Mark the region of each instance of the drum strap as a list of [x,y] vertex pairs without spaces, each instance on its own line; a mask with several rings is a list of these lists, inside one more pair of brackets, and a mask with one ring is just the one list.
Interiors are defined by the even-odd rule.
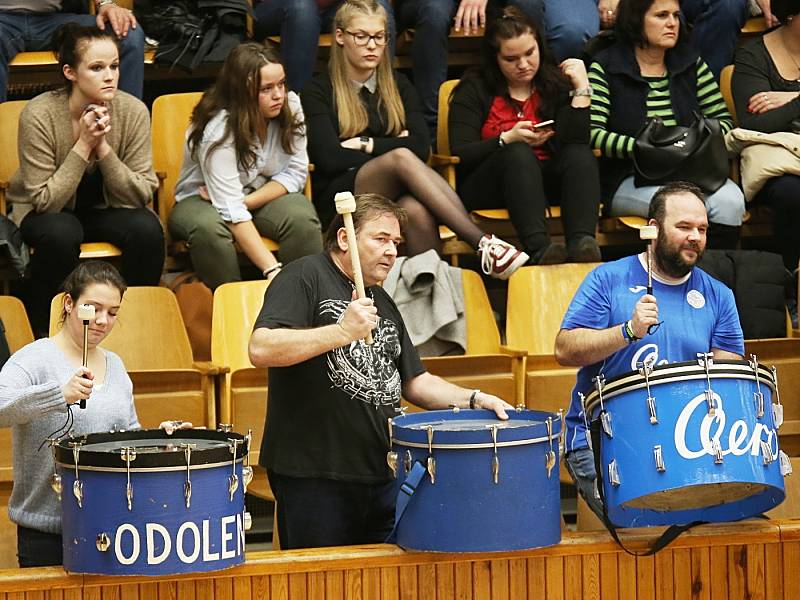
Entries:
[[401,484],[396,501],[395,518],[394,527],[386,539],[386,543],[395,543],[397,529],[403,515],[406,510],[411,499],[417,490],[426,472],[426,467],[419,461],[415,461],[412,468],[405,481]]
[[627,554],[635,556],[652,556],[667,546],[681,534],[698,525],[705,524],[705,521],[696,521],[682,525],[670,525],[645,552],[636,552],[629,549],[623,544],[618,535],[617,526],[609,519],[603,483],[603,471],[601,461],[602,428],[601,419],[597,418],[590,423],[590,430],[597,482],[597,486],[602,508],[601,520],[615,541]]

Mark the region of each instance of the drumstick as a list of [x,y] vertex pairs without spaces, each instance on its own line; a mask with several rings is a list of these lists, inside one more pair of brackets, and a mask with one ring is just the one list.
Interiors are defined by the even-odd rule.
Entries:
[[[366,294],[363,282],[363,278],[353,222],[352,218],[352,214],[356,209],[356,202],[352,192],[341,192],[336,194],[334,199],[337,213],[342,215],[347,236],[348,246],[351,252],[351,261],[353,269],[353,275],[358,299],[365,298]],[[364,341],[370,346],[373,342],[372,333],[368,333]]]
[[653,295],[652,274],[652,240],[656,239],[658,234],[658,230],[656,226],[652,225],[645,225],[640,228],[639,232],[641,240],[647,240],[646,253],[647,251],[647,266],[648,276],[647,295]]
[[[95,306],[87,304],[78,305],[78,318],[83,321],[84,334],[83,338],[82,357],[82,365],[85,369],[88,365],[88,330],[90,321],[95,318]],[[86,399],[81,399],[79,405],[81,409],[86,409]]]

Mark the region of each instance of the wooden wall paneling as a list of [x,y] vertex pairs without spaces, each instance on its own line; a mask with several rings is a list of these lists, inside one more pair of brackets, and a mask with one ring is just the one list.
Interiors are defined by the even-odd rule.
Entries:
[[381,578],[380,569],[376,568],[365,568],[363,571],[362,581],[363,597],[369,600],[378,600],[380,597]]
[[730,545],[727,549],[727,555],[728,577],[729,586],[728,590],[729,598],[744,598],[746,587],[746,583],[745,579],[746,575],[745,569],[746,563],[746,546],[742,545]]
[[325,573],[326,581],[326,600],[344,600],[344,593],[343,572],[340,570],[336,571],[329,571]]
[[691,550],[687,548],[675,548],[672,553],[673,563],[673,587],[675,594],[675,600],[691,600],[692,596],[692,575]]
[[636,582],[637,600],[655,600],[656,596],[655,591],[655,559],[652,555],[645,557],[638,557],[636,560],[637,581]]
[[729,600],[728,570],[727,563],[728,548],[722,546],[710,548],[710,564],[711,600]]
[[88,587],[83,589],[83,600],[101,600],[101,587]]
[[545,572],[546,592],[545,597],[549,600],[563,600],[565,591],[564,560],[562,556],[548,556],[546,559]]
[[308,574],[304,573],[290,573],[288,576],[288,600],[307,600],[308,596],[308,582],[307,578]]
[[469,562],[457,562],[454,567],[455,593],[455,597],[459,600],[473,600],[474,596],[473,592],[472,577],[472,564]]
[[[216,578],[213,580],[214,584],[214,600],[234,600],[233,591],[233,578],[229,577],[223,578]],[[249,596],[248,598],[245,600],[249,600]]]
[[599,556],[599,572],[600,598],[619,598],[618,562],[618,556],[613,553],[601,553]]
[[691,562],[692,596],[693,600],[711,600],[710,569],[710,552],[709,548],[699,547],[690,549],[691,557]]
[[418,591],[417,567],[405,565],[400,567],[399,568],[399,576],[398,583],[400,600],[416,600]]
[[381,593],[380,600],[399,600],[399,571],[397,567],[380,567]]
[[[437,590],[436,567],[434,564],[422,564],[417,567],[417,598],[420,600],[437,600]],[[367,595],[365,598],[369,598]]]
[[474,600],[491,600],[490,574],[491,574],[489,561],[485,560],[477,560],[472,564],[473,576],[473,596]]
[[527,584],[527,567],[525,559],[513,559],[509,560],[509,591],[511,599],[523,598],[528,595]]
[[[308,573],[307,581],[308,599],[311,600],[325,600],[325,573],[320,571]],[[240,600],[237,597],[236,600]]]
[[[288,575],[284,573],[270,575],[270,600],[288,600]],[[341,571],[337,572],[341,575]]]
[[[189,593],[194,592],[194,598],[197,600],[215,600],[215,592],[214,579],[201,578],[196,580],[193,586],[187,586],[186,588]],[[180,588],[180,583],[184,583],[179,581],[179,590]]]
[[359,569],[348,569],[343,572],[344,580],[344,586],[345,598],[349,600],[351,599],[359,600],[365,598],[362,593],[362,571]]
[[757,545],[750,545],[745,546],[745,555],[746,597],[754,599],[764,598],[766,591],[765,562],[765,545],[761,544]]
[[251,586],[252,590],[250,596],[252,600],[270,600],[270,576],[255,576],[251,578]]
[[[766,580],[766,599],[784,598],[783,575],[783,547],[779,544],[767,544],[765,548]],[[796,589],[796,570],[795,573],[795,579],[791,589]],[[800,562],[795,562],[795,568]]]
[[120,587],[120,600],[139,600],[139,584],[121,584]]
[[436,581],[435,585],[436,597],[437,600],[447,600],[455,598],[455,590],[454,563],[449,562],[435,565],[435,575]]
[[490,562],[491,596],[491,600],[510,600],[509,581],[509,567],[508,560],[494,560]]
[[582,556],[582,597],[586,600],[599,600],[601,587],[600,558],[600,554],[587,554]]
[[528,591],[529,597],[537,599],[545,599],[547,590],[546,583],[546,568],[547,562],[544,557],[528,558],[526,562]]
[[199,596],[197,588],[195,584],[200,584],[200,579],[196,582],[192,580],[181,580],[175,582],[175,587],[177,600],[193,600],[197,597],[201,600],[214,600],[207,597],[209,596]]
[[618,563],[618,597],[622,600],[634,600],[638,597],[636,593],[637,587],[637,577],[636,558],[626,553],[617,553]]
[[655,591],[657,600],[674,600],[675,596],[673,560],[673,551],[668,548],[661,551],[654,556],[655,574]]
[[582,564],[580,555],[568,555],[564,557],[564,594],[565,600],[582,600],[583,596]]
[[[100,598],[103,600],[119,600],[120,596],[119,586],[108,585],[110,586],[104,586],[99,589]],[[26,600],[35,600],[32,596],[33,592],[29,592],[26,597]]]

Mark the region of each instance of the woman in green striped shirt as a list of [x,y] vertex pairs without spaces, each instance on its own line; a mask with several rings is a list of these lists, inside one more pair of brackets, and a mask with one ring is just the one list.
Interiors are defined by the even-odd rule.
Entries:
[[[647,216],[650,201],[658,186],[635,187],[632,157],[636,134],[650,117],[660,117],[666,125],[690,125],[698,113],[719,120],[723,133],[731,129],[733,124],[713,75],[707,66],[689,46],[680,26],[680,8],[678,0],[620,0],[616,29],[617,41],[611,46],[597,53],[588,73],[594,92],[591,109],[591,143],[601,154],[600,168],[604,199],[611,202],[610,214]],[[708,247],[731,248],[736,246],[745,209],[743,192],[734,182],[729,180],[706,200],[709,222]]]

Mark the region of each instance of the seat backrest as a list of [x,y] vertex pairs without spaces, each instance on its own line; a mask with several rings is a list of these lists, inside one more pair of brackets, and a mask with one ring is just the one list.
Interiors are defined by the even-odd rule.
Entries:
[[10,101],[8,102],[0,103],[0,148],[5,148],[2,160],[0,160],[0,182],[9,182],[12,175],[16,172],[19,167],[18,152],[18,125],[20,116],[22,111],[26,105],[28,101]]
[[442,83],[439,89],[438,102],[437,137],[437,150],[438,154],[447,155],[451,154],[449,143],[449,133],[448,122],[450,101],[452,92],[460,80],[448,80]]
[[554,351],[554,342],[567,308],[579,286],[591,270],[596,267],[598,263],[569,263],[558,265],[522,267],[509,280],[507,307],[506,338],[507,344],[512,347],[525,350],[532,355],[552,355]]
[[0,295],[0,318],[2,320],[9,349],[12,354],[24,346],[34,341],[34,337],[24,305],[20,300],[14,297],[5,295]]
[[183,159],[184,146],[186,134],[191,118],[192,111],[202,96],[201,92],[182,93],[162,95],[155,99],[152,106],[152,134],[153,166],[156,173],[162,173],[166,176],[159,189],[158,210],[162,223],[166,224],[175,200],[174,193]]
[[230,368],[231,373],[241,369],[252,367],[248,354],[248,342],[257,316],[261,308],[268,283],[265,279],[252,281],[228,283],[217,287],[214,293],[211,342],[211,357],[214,364]]
[[[168,288],[152,286],[131,286],[125,293],[113,330],[101,344],[103,348],[113,351],[121,357],[127,369],[133,371],[160,369],[192,369],[193,361],[190,343],[175,295]],[[63,303],[63,294],[59,294],[52,300],[50,318],[50,335],[54,334],[60,327],[60,320]]]
[[499,353],[500,339],[499,330],[482,280],[479,274],[474,271],[462,269],[462,282],[464,298],[466,323],[466,354],[495,354]]
[[732,77],[734,70],[734,65],[728,65],[722,68],[720,75],[720,88],[721,94],[732,117],[735,125],[737,125],[738,121],[732,91]]

